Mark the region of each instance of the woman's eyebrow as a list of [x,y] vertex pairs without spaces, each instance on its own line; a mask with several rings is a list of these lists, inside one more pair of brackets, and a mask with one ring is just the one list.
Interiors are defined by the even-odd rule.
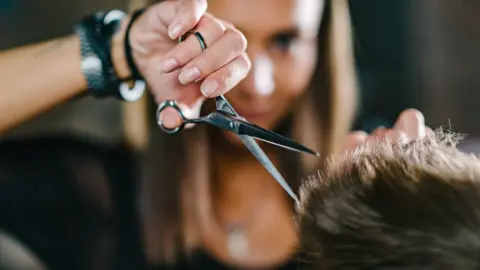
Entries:
[[282,35],[292,37],[298,36],[300,33],[300,32],[299,28],[295,27],[291,27],[293,28],[285,29],[280,29],[280,30],[275,32],[275,35]]
[[[281,33],[279,34],[286,35],[297,35],[301,32],[300,31],[299,27],[295,26],[293,26],[291,27],[279,28],[273,31],[273,32],[275,35]],[[250,31],[247,31],[241,27],[239,27],[235,26],[237,30],[238,30],[244,34],[248,35],[248,32]]]

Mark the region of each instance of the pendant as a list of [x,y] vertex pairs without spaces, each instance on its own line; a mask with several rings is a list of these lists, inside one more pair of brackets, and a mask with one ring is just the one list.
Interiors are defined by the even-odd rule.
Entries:
[[247,256],[249,252],[249,243],[244,231],[238,228],[231,230],[228,235],[227,244],[228,250],[231,257],[237,260],[241,260],[247,257]]

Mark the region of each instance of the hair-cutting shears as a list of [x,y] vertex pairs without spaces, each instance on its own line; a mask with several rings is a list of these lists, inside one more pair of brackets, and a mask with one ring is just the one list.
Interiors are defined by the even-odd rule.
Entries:
[[[238,135],[240,139],[251,152],[293,199],[298,203],[298,198],[291,188],[267,156],[254,139],[254,138],[291,150],[319,156],[318,153],[279,134],[265,129],[249,122],[239,115],[236,112],[227,100],[222,95],[215,98],[216,110],[204,116],[193,119],[189,119],[185,117],[175,101],[164,101],[158,106],[157,113],[157,120],[161,129],[167,133],[172,134],[176,133],[182,130],[186,124],[209,124],[234,133]],[[175,109],[179,114],[182,120],[180,125],[172,129],[165,127],[160,118],[160,113],[168,107]]]

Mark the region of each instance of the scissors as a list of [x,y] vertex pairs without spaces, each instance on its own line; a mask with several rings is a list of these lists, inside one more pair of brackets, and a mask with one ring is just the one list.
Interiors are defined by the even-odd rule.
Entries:
[[[205,116],[193,119],[186,118],[178,106],[175,101],[169,100],[164,101],[158,106],[156,114],[158,124],[163,131],[169,134],[174,134],[180,132],[184,128],[186,124],[208,124],[235,133],[249,150],[274,178],[297,204],[299,204],[299,199],[265,153],[256,142],[254,138],[294,151],[306,153],[319,156],[318,153],[281,135],[248,122],[238,114],[224,96],[215,96],[216,110]],[[179,114],[182,121],[180,125],[175,128],[170,129],[164,126],[160,118],[161,112],[169,107],[175,109]],[[187,36],[192,35],[196,37],[199,43],[202,52],[207,49],[207,45],[202,35],[198,31],[192,30],[180,37],[178,41],[180,43],[185,40]]]
[[[156,115],[159,126],[165,132],[169,134],[174,134],[180,132],[184,128],[186,124],[208,124],[235,133],[250,151],[298,205],[299,199],[265,153],[256,142],[254,138],[294,151],[306,153],[318,156],[320,154],[281,135],[258,126],[247,121],[237,113],[223,95],[215,97],[216,109],[205,116],[193,119],[186,118],[178,106],[175,101],[168,100],[163,102],[158,106]],[[171,129],[164,126],[160,118],[160,113],[169,107],[175,109],[180,116],[182,121],[180,125]]]

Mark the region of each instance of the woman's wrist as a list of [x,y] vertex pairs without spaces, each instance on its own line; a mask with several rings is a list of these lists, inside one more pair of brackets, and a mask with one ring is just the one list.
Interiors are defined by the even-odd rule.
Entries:
[[130,17],[127,17],[122,23],[121,27],[117,33],[113,36],[111,46],[111,54],[113,66],[118,78],[122,81],[131,77],[131,71],[127,62],[124,47],[124,43],[126,35],[126,30]]
[[128,36],[127,23],[127,15],[123,12],[119,10],[113,10],[106,12],[100,12],[94,13],[83,18],[82,21],[75,26],[75,30],[81,41],[82,69],[88,83],[89,92],[94,96],[99,98],[112,97],[114,96],[124,101],[136,101],[142,96],[145,89],[145,82],[138,80],[132,80],[132,70],[126,49],[125,36]]

